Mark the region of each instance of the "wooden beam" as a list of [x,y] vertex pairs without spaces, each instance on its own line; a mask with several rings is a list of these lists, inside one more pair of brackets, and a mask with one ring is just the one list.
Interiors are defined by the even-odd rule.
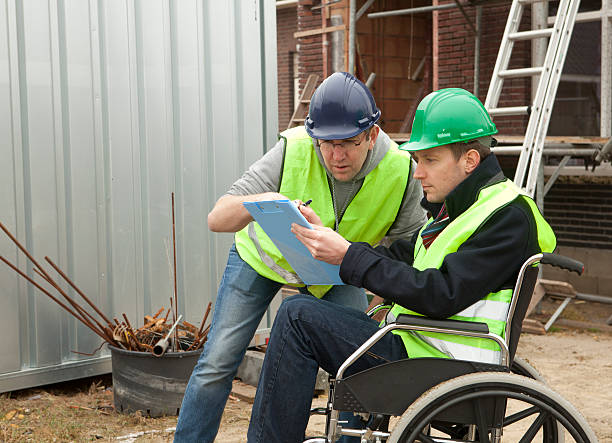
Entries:
[[329,27],[310,30],[304,31],[294,32],[294,38],[298,38],[326,33],[337,31],[346,29],[343,23],[342,25],[338,25]]

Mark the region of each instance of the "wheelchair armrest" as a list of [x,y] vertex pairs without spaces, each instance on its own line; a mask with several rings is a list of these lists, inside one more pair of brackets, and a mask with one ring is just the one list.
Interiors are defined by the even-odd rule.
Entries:
[[489,333],[489,329],[487,323],[477,322],[472,322],[456,320],[439,320],[407,314],[400,314],[394,323],[409,325],[422,326],[444,329],[449,329],[461,331],[475,332],[487,334]]

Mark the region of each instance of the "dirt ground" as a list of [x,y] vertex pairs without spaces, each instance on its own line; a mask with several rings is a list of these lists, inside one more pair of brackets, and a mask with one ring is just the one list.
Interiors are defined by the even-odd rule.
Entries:
[[[112,381],[110,376],[103,376],[0,395],[0,442],[82,442],[86,441],[171,442],[177,417],[149,418],[137,414],[125,415],[114,412],[112,405]],[[572,302],[564,312],[561,318],[546,335],[523,334],[517,353],[538,369],[550,386],[573,404],[586,418],[601,442],[612,443],[612,337],[611,328],[603,325],[612,312],[612,305]],[[228,400],[217,441],[224,443],[236,443],[245,441],[251,406],[249,400],[255,388],[243,386]],[[308,435],[320,435],[323,429],[324,417],[314,417],[309,426]],[[546,319],[554,306],[547,301],[540,318]],[[313,400],[313,405],[322,407],[327,397],[321,396]],[[579,322],[582,327],[578,329],[565,327],[568,322],[574,326]]]

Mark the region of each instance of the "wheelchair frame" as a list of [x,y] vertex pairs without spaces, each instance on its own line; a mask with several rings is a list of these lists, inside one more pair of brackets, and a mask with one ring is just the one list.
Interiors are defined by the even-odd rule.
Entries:
[[[447,392],[435,401],[446,403],[433,409],[444,416],[446,409],[451,409],[450,416],[457,414],[452,408],[454,404],[464,408],[474,397],[476,412],[459,413],[461,425],[467,425],[467,438],[471,441],[500,443],[505,420],[506,400],[513,398],[531,403],[545,412],[539,414],[536,423],[544,429],[545,442],[564,442],[563,425],[577,441],[592,443],[598,441],[587,423],[569,403],[541,382],[511,373],[512,358],[510,348],[511,331],[517,305],[522,289],[526,288],[530,299],[537,274],[532,271],[533,280],[524,286],[525,273],[536,263],[549,264],[581,274],[584,268],[580,262],[555,254],[542,253],[531,256],[521,266],[507,315],[504,338],[490,332],[486,323],[469,322],[453,320],[435,320],[417,316],[400,315],[395,322],[381,328],[347,358],[330,381],[329,399],[326,410],[326,437],[308,439],[304,443],[334,443],[341,435],[359,437],[362,443],[371,443],[403,441],[446,442],[463,440],[441,439],[427,436],[412,424],[415,419],[427,424],[427,419],[418,418],[421,411],[415,411],[413,406],[425,402],[422,408],[433,407],[425,397],[435,397],[436,390]],[[384,336],[393,330],[402,330],[443,333],[491,340],[498,344],[501,352],[499,365],[440,358],[410,358],[377,366],[344,378],[346,370]],[[364,429],[343,428],[339,420],[339,409],[371,414],[378,418]],[[375,394],[361,388],[368,377],[386,380],[393,378],[387,389],[397,389],[398,382],[404,398],[399,401],[382,400],[378,392],[385,391],[379,383]],[[403,415],[393,432],[378,429],[383,418],[392,415]],[[474,384],[475,393],[458,394],[464,382]],[[532,438],[538,432],[534,423],[525,435]],[[407,440],[403,439],[406,432],[398,426],[413,427]],[[523,368],[521,372],[533,377],[534,368]],[[510,420],[521,420],[520,416],[510,416]],[[420,381],[427,386],[415,387]],[[488,430],[479,435],[480,428]]]

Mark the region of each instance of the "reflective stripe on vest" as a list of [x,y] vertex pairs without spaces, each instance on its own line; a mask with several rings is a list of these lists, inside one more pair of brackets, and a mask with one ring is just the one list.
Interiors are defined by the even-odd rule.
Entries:
[[[338,232],[349,241],[362,241],[374,245],[383,238],[394,221],[399,211],[408,181],[411,161],[409,154],[398,149],[396,143],[392,142],[389,149],[381,161],[365,178],[363,184],[346,209],[338,228]],[[312,141],[303,126],[289,129],[280,135],[286,139],[282,176],[279,193],[292,200],[299,199],[303,201],[312,199],[311,206],[321,219],[324,225],[333,228],[335,222],[332,199],[325,169],[321,164],[316,154]],[[301,286],[301,281],[273,243],[256,222],[235,234],[236,247],[241,258],[257,271],[262,276],[281,283]],[[318,297],[322,297],[332,286],[309,286],[309,291]]]
[[[537,225],[539,247],[545,252],[552,252],[556,245],[554,233],[537,208],[533,200],[523,194],[509,179],[486,187],[480,190],[477,200],[463,213],[447,226],[426,250],[419,234],[415,247],[413,267],[420,270],[432,268],[439,269],[447,255],[457,251],[460,246],[493,214],[513,201],[517,198],[524,198],[528,203]],[[421,332],[392,331],[402,337],[409,357],[445,357],[499,364],[501,355],[497,344],[490,340],[444,334]],[[502,289],[485,297],[457,314],[450,317],[452,319],[487,323],[490,332],[504,338],[507,315],[512,296],[512,289]],[[390,323],[401,314],[421,315],[394,303],[385,322]]]

